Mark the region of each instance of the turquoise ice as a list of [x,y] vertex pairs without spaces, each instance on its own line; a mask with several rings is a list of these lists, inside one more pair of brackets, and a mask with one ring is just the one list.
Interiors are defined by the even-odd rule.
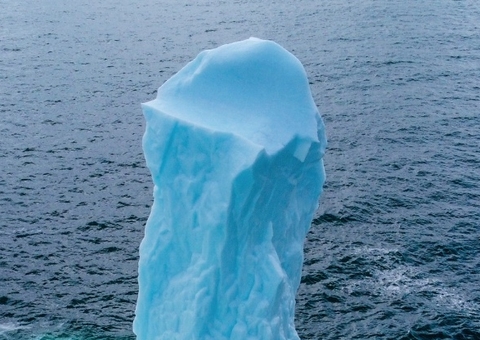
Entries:
[[139,340],[210,339],[260,339],[264,340],[299,339],[294,324],[295,296],[300,282],[303,256],[303,243],[318,203],[325,177],[322,159],[326,145],[324,126],[312,97],[304,68],[297,58],[274,42],[252,38],[203,52],[159,88],[156,99],[142,105],[146,123],[143,145],[146,161],[154,182],[154,201],[140,248],[139,275],[139,292],[133,329]]

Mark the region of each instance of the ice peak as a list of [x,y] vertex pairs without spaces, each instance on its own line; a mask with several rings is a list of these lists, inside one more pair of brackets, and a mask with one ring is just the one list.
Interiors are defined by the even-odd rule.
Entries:
[[317,141],[317,124],[318,112],[312,99],[305,71],[299,60],[277,43],[252,37],[248,39],[201,52],[196,58],[170,79],[160,88],[156,99],[145,104],[174,117],[211,130],[236,134],[265,149],[267,153],[273,154],[287,144],[296,135],[308,141]]

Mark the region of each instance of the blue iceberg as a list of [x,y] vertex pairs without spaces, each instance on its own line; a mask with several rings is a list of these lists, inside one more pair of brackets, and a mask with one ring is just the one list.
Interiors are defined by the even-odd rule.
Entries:
[[295,295],[301,279],[304,240],[318,203],[325,177],[322,159],[326,145],[324,126],[312,97],[305,71],[298,59],[274,42],[252,38],[203,52],[159,88],[156,99],[142,105],[146,123],[143,145],[146,161],[154,182],[154,201],[140,248],[139,275],[139,292],[133,329],[140,340],[166,339],[239,339],[299,339],[294,324]]

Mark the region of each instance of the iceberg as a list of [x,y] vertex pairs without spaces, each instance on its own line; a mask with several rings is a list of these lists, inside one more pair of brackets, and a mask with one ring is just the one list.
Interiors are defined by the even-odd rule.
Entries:
[[294,324],[295,296],[300,282],[303,257],[303,245],[319,200],[325,177],[322,157],[326,146],[325,129],[311,94],[305,70],[299,60],[279,45],[271,41],[252,38],[204,51],[160,87],[155,100],[142,104],[146,125],[143,146],[146,162],[152,176],[154,201],[141,244],[138,276],[139,290],[133,330],[139,340],[208,339],[275,339],[299,339]]

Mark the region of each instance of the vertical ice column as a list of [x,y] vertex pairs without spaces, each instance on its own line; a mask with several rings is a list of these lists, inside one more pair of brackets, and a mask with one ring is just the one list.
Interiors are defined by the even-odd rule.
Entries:
[[203,52],[160,88],[156,99],[143,105],[147,126],[143,141],[144,152],[154,183],[154,202],[140,249],[139,276],[139,293],[133,330],[140,340],[171,339],[298,339],[294,324],[295,296],[300,280],[303,257],[303,243],[318,202],[324,180],[323,155],[326,144],[323,124],[311,96],[306,75],[301,64],[294,56],[273,42],[252,38]]

